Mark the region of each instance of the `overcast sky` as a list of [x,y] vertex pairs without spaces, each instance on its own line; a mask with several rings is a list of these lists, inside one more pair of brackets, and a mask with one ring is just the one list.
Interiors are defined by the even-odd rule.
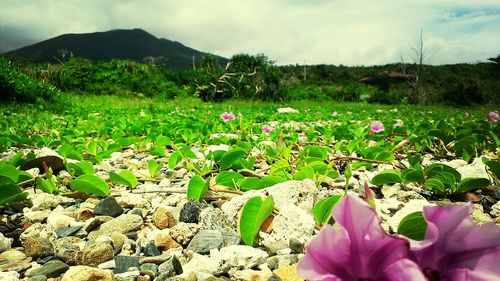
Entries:
[[500,0],[274,0],[87,0],[83,1],[69,0],[0,0],[0,52],[17,48],[66,33],[82,33],[118,29],[141,28],[158,37],[178,41],[189,47],[227,57],[241,52],[252,54],[263,53],[278,64],[319,64],[370,65],[412,60],[412,47],[416,47],[416,41],[422,29],[428,64],[440,64],[484,61],[490,57],[495,57],[500,54]]

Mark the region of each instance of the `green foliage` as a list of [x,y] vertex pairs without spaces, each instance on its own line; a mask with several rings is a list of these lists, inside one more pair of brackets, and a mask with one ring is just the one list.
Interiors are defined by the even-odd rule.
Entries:
[[27,192],[23,192],[16,184],[10,183],[3,183],[1,184],[0,185],[0,206],[2,206],[12,202],[16,202],[24,200],[27,198],[28,194]]
[[419,241],[424,239],[427,226],[427,221],[423,218],[423,214],[420,210],[419,212],[415,212],[408,215],[403,218],[400,223],[398,227],[397,233],[405,236],[411,239]]
[[0,102],[37,103],[35,102],[44,103],[50,103],[59,100],[59,90],[51,84],[35,79],[25,74],[16,67],[12,62],[0,57],[0,89],[1,97]]
[[100,197],[104,197],[108,196],[110,192],[108,184],[104,180],[94,175],[85,174],[78,177],[70,182],[70,188],[75,191],[83,192],[88,194],[95,195]]
[[343,197],[339,195],[335,195],[321,200],[316,203],[313,208],[313,216],[315,220],[316,224],[320,226],[326,224],[330,221],[331,217],[331,212],[334,205],[339,202],[342,198]]
[[208,189],[209,181],[205,180],[200,176],[198,175],[194,175],[191,179],[188,184],[187,191],[187,197],[189,200],[193,200],[200,201],[201,198],[207,190]]
[[118,184],[124,185],[130,188],[133,188],[137,186],[138,182],[137,178],[136,177],[131,171],[127,170],[123,170],[117,173],[113,172],[108,173],[113,183]]
[[274,207],[274,202],[272,196],[267,196],[264,200],[259,196],[249,198],[243,207],[241,215],[239,222],[239,230],[241,237],[243,241],[246,245],[254,245],[256,237],[261,227],[264,222],[272,212]]

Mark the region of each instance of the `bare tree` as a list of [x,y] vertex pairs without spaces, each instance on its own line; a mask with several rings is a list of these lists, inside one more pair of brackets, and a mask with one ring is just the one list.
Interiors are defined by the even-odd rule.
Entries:
[[423,29],[421,29],[419,36],[416,40],[415,46],[411,48],[412,52],[412,57],[414,69],[414,73],[407,73],[408,69],[403,57],[401,57],[401,67],[403,73],[407,74],[408,83],[412,89],[412,92],[410,96],[410,102],[415,104],[423,102],[424,95],[423,86],[424,67],[424,63],[427,58],[427,52],[425,48],[424,48]]

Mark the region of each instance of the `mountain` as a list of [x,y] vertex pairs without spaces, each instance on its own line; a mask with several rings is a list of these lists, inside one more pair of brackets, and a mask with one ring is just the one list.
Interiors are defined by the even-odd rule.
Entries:
[[[35,62],[57,62],[56,57],[60,57],[59,50],[67,50],[77,57],[81,57],[96,61],[116,59],[127,59],[142,62],[145,57],[162,57],[166,59],[166,66],[170,68],[181,69],[191,67],[193,55],[197,60],[208,54],[183,45],[178,42],[162,38],[160,39],[152,35],[141,29],[135,29],[127,30],[120,29],[102,32],[75,34],[65,34],[28,46],[4,53],[3,56],[23,59]],[[225,63],[228,59],[217,56],[220,63]]]

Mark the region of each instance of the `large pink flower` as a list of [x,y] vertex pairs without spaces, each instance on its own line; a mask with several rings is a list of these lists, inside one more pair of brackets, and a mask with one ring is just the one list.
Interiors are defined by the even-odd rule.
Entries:
[[496,122],[500,120],[500,115],[496,112],[489,112],[488,117],[489,121]]
[[306,247],[306,256],[298,263],[298,273],[304,278],[311,280],[328,280],[332,281],[369,280],[426,281],[425,277],[419,268],[409,257],[409,244],[407,239],[390,236],[382,228],[375,212],[370,206],[360,199],[347,194],[332,210],[332,216],[341,229],[337,230],[329,225],[325,225],[315,238],[314,237]]
[[423,215],[428,224],[424,241],[411,241],[411,250],[415,260],[431,281],[438,280],[462,281],[467,280],[499,280],[500,272],[500,229],[492,221],[479,227],[471,218],[473,208],[471,204],[465,205],[431,206],[424,207]]
[[371,123],[370,130],[370,134],[372,135],[376,133],[380,133],[380,132],[384,131],[384,126],[382,122],[378,121],[374,121]]
[[234,114],[231,112],[225,112],[221,114],[221,118],[222,118],[224,122],[227,122],[232,120],[236,118]]

